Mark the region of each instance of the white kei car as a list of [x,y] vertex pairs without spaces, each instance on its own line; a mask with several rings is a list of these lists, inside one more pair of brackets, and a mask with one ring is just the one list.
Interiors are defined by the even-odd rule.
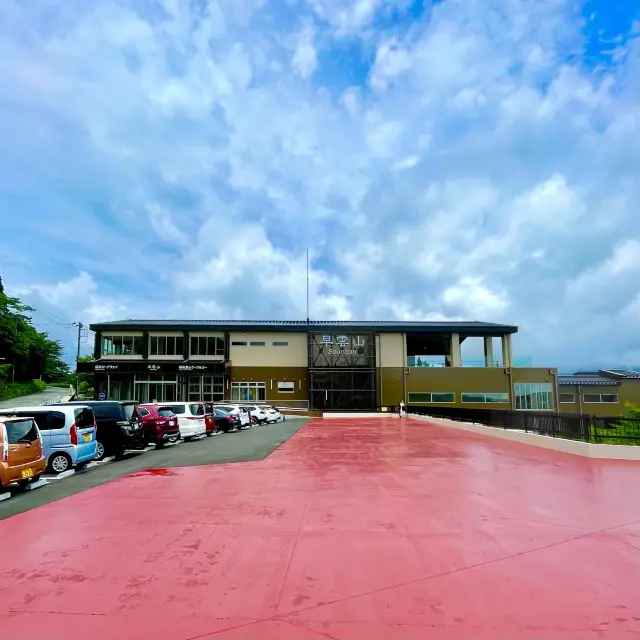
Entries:
[[282,416],[278,410],[278,409],[273,406],[265,405],[259,405],[259,408],[265,411],[267,416],[267,422],[275,423],[281,420]]
[[240,419],[240,429],[246,429],[251,427],[251,423],[249,411],[246,406],[235,404],[215,404],[214,408],[224,411],[232,415],[237,415]]
[[188,441],[198,437],[206,435],[206,427],[204,413],[204,408],[203,404],[184,402],[176,403],[159,403],[163,406],[169,406],[177,416],[180,435],[184,441]]

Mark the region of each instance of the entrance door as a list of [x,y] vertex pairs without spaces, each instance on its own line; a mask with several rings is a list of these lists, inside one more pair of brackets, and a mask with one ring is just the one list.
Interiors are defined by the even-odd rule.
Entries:
[[375,369],[341,370],[325,370],[310,370],[310,391],[312,408],[324,411],[376,411],[376,374]]

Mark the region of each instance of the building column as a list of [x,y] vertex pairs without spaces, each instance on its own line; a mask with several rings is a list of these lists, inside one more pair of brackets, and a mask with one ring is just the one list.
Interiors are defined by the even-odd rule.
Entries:
[[502,346],[502,366],[506,368],[508,367],[512,367],[512,351],[511,334],[506,334],[501,336]]
[[461,358],[460,335],[457,333],[452,333],[451,338],[450,358],[450,362],[452,367],[461,367]]
[[485,367],[495,367],[495,361],[493,347],[493,336],[484,336],[484,345]]

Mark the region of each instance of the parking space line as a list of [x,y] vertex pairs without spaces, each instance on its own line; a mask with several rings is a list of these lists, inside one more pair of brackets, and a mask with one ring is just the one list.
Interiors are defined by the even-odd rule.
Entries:
[[0,502],[10,499],[12,497],[12,493],[9,491],[5,491],[7,492],[0,493]]
[[48,484],[48,480],[42,478],[38,480],[38,481],[28,485],[23,489],[26,491],[32,491]]

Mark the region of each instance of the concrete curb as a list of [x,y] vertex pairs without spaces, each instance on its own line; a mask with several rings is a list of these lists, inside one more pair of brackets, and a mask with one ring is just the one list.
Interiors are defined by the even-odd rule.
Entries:
[[439,425],[488,436],[521,443],[570,454],[597,459],[612,459],[636,461],[640,461],[640,446],[599,444],[595,444],[552,437],[515,430],[504,429],[475,423],[465,423],[419,415],[411,414],[410,418],[429,422]]

